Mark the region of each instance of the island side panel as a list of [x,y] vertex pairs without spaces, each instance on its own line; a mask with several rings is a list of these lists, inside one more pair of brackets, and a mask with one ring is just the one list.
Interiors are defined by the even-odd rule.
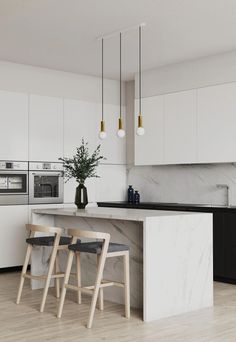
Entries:
[[[75,228],[104,232],[111,234],[111,242],[127,244],[130,248],[130,267],[131,307],[138,308],[143,308],[143,223],[139,222],[122,220],[106,219],[89,218],[62,216],[55,216],[55,225],[66,229],[69,228]],[[92,254],[81,253],[82,281],[82,285],[89,285],[94,284],[96,273],[96,256]],[[123,281],[123,261],[121,257],[107,259],[105,267],[104,275],[104,279],[119,280]],[[124,304],[123,289],[115,287],[111,288],[106,288],[104,291],[104,298],[117,303]],[[67,258],[66,253],[61,253],[60,262],[64,270]]]
[[[44,247],[34,246],[31,256],[31,273],[34,275],[39,275],[46,274],[48,269],[50,258],[51,252],[51,248],[49,247]],[[46,226],[53,227],[55,226],[55,222],[54,217],[53,215],[37,214],[36,214],[32,212],[31,215],[31,223],[33,224]],[[32,290],[43,288],[45,283],[42,281],[31,279],[31,286]],[[54,282],[53,280],[52,280],[50,285],[53,286]],[[41,233],[37,233],[37,236],[40,236],[40,234]],[[41,234],[41,235],[45,235],[46,234]]]
[[213,304],[213,241],[212,214],[186,214],[184,215],[176,215],[151,218],[147,218],[144,224],[144,321],[151,321],[199,309],[212,306]]

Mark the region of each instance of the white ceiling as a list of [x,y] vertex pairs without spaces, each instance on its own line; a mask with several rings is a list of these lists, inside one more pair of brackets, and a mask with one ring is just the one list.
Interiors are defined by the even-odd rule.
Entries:
[[[143,22],[148,25],[143,29],[143,69],[149,69],[164,65],[216,54],[236,49],[236,0],[0,0],[0,59],[10,61],[78,73],[94,75],[100,75],[101,55],[101,42],[97,41],[96,37]],[[124,34],[123,42],[124,77],[131,80],[137,70],[138,35],[136,31]],[[105,76],[111,78],[118,78],[119,72],[119,36],[105,41]]]

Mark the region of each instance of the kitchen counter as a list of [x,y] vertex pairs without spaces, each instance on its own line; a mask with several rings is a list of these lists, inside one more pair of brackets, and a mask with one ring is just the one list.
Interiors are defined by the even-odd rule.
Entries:
[[138,204],[129,203],[125,201],[115,201],[113,202],[98,202],[98,207],[102,207],[125,208],[137,209],[156,210],[169,210],[173,211],[174,210],[178,211],[203,212],[235,212],[236,214],[236,206],[231,206],[212,204],[198,204],[180,203],[176,203],[154,202],[142,202]]
[[172,212],[182,211],[189,212],[198,212],[213,213],[213,260],[214,267],[213,272],[214,276],[214,280],[234,284],[236,284],[236,271],[235,264],[236,252],[235,248],[236,234],[236,206],[231,206],[203,204],[166,203],[160,202],[141,203],[137,205],[124,202],[100,202],[97,206],[102,207],[126,208],[131,211],[139,209],[146,210],[153,210],[154,212],[157,210],[163,211],[164,210]]
[[[143,308],[143,318],[146,322],[199,309],[213,305],[213,269],[212,240],[212,213],[189,213],[177,211],[169,211],[120,208],[90,208],[83,210],[62,207],[57,209],[32,209],[32,223],[53,226],[62,227],[66,233],[68,228],[77,228],[111,233],[111,242],[123,243],[129,245],[130,249],[131,291],[131,307]],[[36,275],[46,271],[48,264],[49,254],[48,249],[36,247],[33,252],[31,265],[32,273]],[[82,268],[82,281],[89,285],[94,281],[94,274],[96,270],[96,261],[93,255],[81,254]],[[104,277],[108,279],[119,280],[123,278],[123,263],[121,259],[109,260],[105,268]],[[114,288],[104,290],[105,299],[119,303],[123,303],[123,292]],[[67,254],[60,253],[60,265],[63,270],[67,259]],[[32,281],[32,288],[38,288],[40,284]]]
[[32,210],[32,213],[37,214],[51,215],[60,216],[66,216],[77,217],[92,218],[111,219],[122,220],[135,221],[144,222],[147,218],[164,216],[183,215],[190,215],[190,213],[174,211],[171,212],[165,211],[141,210],[137,209],[130,210],[125,208],[104,208],[90,207],[92,208],[78,210],[75,208],[66,208],[44,209],[38,209]]

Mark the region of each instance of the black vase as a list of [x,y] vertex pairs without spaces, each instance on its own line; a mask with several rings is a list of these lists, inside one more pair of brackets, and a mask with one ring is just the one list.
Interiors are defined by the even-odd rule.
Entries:
[[78,209],[84,209],[88,203],[88,201],[87,188],[84,186],[85,185],[80,183],[76,188],[75,201],[75,203]]

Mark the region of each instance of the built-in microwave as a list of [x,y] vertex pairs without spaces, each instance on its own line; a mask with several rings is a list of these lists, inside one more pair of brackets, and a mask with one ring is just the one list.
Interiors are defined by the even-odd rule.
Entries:
[[29,204],[63,203],[64,188],[63,171],[63,165],[60,163],[36,162],[29,162]]
[[0,161],[0,205],[28,204],[28,162],[8,161]]

